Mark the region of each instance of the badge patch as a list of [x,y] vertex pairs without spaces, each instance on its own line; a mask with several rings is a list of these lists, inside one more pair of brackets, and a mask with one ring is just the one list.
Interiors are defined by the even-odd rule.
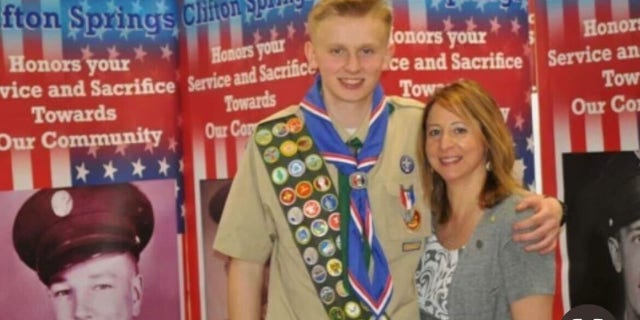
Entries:
[[317,265],[312,268],[311,275],[312,273],[312,279],[317,283],[322,283],[326,280],[327,276],[327,273],[324,267],[320,265]]
[[333,258],[327,262],[327,270],[330,276],[337,277],[342,274],[342,263],[339,259]]
[[325,210],[330,212],[336,210],[338,205],[338,201],[337,197],[333,194],[325,194],[321,199],[322,208],[326,209]]
[[321,207],[318,201],[314,200],[308,200],[303,206],[303,212],[305,216],[311,219],[315,218],[319,215],[321,211]]
[[295,238],[297,242],[303,245],[305,245],[309,243],[311,239],[311,234],[308,228],[304,226],[300,226],[296,231],[295,234]]
[[294,190],[291,188],[286,188],[282,189],[279,195],[279,199],[282,204],[286,206],[290,206],[291,205],[296,201],[296,196]]
[[362,189],[366,188],[367,184],[367,176],[365,172],[357,171],[356,171],[349,176],[349,183],[352,189]]
[[276,124],[275,124],[273,128],[272,129],[272,133],[277,137],[286,137],[284,136],[288,135],[289,131],[286,124],[281,122]]
[[324,239],[326,240],[321,241],[318,247],[320,254],[325,257],[330,257],[334,255],[336,251],[336,247],[332,240],[328,239]]
[[312,193],[313,192],[313,188],[310,182],[308,181],[300,181],[296,186],[296,193],[299,198],[304,199],[308,198]]
[[306,264],[309,265],[313,265],[317,263],[319,257],[318,252],[315,248],[311,247],[307,247],[309,248],[306,248],[303,254],[303,258]]
[[264,161],[270,164],[277,162],[280,157],[280,153],[278,149],[277,148],[273,146],[268,146],[263,153],[263,157]]
[[287,180],[288,178],[288,174],[287,170],[283,167],[278,167],[273,170],[272,175],[272,180],[275,184],[280,185],[284,184]]
[[328,223],[330,228],[335,231],[339,231],[340,229],[340,214],[337,212],[333,212],[329,217]]
[[295,134],[300,132],[302,129],[302,122],[300,119],[300,118],[295,117],[293,118],[292,118],[287,121],[287,125],[288,129],[290,132]]
[[348,317],[354,319],[358,318],[361,315],[362,311],[358,303],[357,303],[353,301],[350,301],[345,304],[345,312]]
[[326,221],[322,219],[317,219],[313,221],[312,220],[311,226],[310,224],[312,234],[317,237],[322,237],[327,234],[327,233],[329,229],[328,225]]
[[60,217],[64,217],[70,214],[73,208],[73,200],[69,192],[65,190],[59,190],[54,193],[51,198],[51,206],[52,210],[56,216]]
[[301,160],[297,159],[294,160],[288,164],[288,171],[291,176],[296,177],[300,177],[305,173],[306,169],[304,164]]
[[289,209],[287,213],[287,218],[289,223],[293,225],[299,225],[304,219],[304,217],[302,211],[299,207],[296,206]]
[[331,287],[325,286],[320,291],[320,296],[322,301],[327,305],[332,304],[335,300],[335,293],[333,289]]
[[402,172],[406,174],[408,174],[412,173],[415,167],[415,163],[413,159],[407,155],[403,155],[400,159],[400,167]]
[[313,184],[316,190],[320,192],[325,192],[329,190],[331,186],[331,182],[330,178],[325,175],[320,175],[313,180]]
[[306,163],[308,169],[314,171],[315,171],[319,170],[322,166],[323,162],[322,158],[320,156],[316,154],[311,154],[305,158],[305,165]]
[[310,150],[313,145],[313,143],[312,139],[308,136],[301,136],[297,141],[298,148],[301,152],[305,152],[309,150]]
[[286,157],[291,157],[297,153],[297,147],[296,143],[290,140],[287,140],[282,143],[279,148],[282,155]]
[[261,146],[265,146],[267,145],[272,141],[273,137],[270,131],[266,129],[262,129],[258,131],[257,131],[255,136],[255,140],[257,144]]

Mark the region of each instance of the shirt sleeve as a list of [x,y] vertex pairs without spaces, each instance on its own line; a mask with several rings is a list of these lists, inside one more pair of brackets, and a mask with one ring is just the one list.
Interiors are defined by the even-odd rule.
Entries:
[[[267,172],[257,147],[252,139],[249,141],[239,168],[232,185],[226,202],[214,242],[214,249],[231,257],[246,260],[258,262],[265,262],[269,259],[275,236],[275,230],[271,213],[265,197],[275,197],[271,183],[267,176]],[[271,194],[267,193],[271,190]]]
[[[542,255],[536,252],[528,252],[524,250],[524,244],[512,241],[511,228],[509,225],[502,236],[502,247],[498,254],[499,255],[500,265],[504,285],[506,289],[507,298],[510,304],[525,297],[533,295],[553,295],[555,291],[555,254],[549,254]],[[515,207],[514,212],[510,214],[513,219],[509,219],[511,224],[531,216],[534,212],[530,211],[515,214]]]

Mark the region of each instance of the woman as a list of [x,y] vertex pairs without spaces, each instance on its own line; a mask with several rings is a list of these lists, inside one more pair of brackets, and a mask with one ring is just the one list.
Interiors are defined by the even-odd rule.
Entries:
[[511,226],[523,214],[530,215],[532,211],[516,214],[515,206],[525,192],[511,174],[515,158],[512,138],[498,107],[489,94],[473,81],[461,80],[439,90],[427,104],[423,120],[424,136],[423,144],[426,161],[425,180],[433,214],[433,235],[429,237],[416,273],[421,319],[551,319],[554,288],[554,256],[527,253],[512,241]]

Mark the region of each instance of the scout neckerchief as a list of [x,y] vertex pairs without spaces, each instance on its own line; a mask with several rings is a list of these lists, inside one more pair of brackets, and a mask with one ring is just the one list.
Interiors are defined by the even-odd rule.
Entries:
[[[382,314],[390,299],[392,291],[392,281],[388,264],[379,241],[375,235],[369,199],[366,184],[366,175],[375,164],[383,148],[388,121],[389,113],[381,86],[376,87],[373,96],[368,134],[360,150],[354,155],[353,151],[344,143],[329,118],[321,93],[321,80],[318,76],[316,81],[305,97],[301,104],[307,127],[321,154],[326,161],[335,165],[341,175],[349,177],[351,190],[341,185],[339,193],[349,192],[350,198],[348,228],[347,245],[348,255],[347,262],[349,282],[352,288],[366,305],[378,316]],[[371,258],[365,257],[364,253],[370,249]]]

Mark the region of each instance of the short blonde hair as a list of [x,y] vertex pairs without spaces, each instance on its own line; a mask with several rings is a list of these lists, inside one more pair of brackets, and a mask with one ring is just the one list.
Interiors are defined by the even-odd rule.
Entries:
[[383,21],[389,33],[393,22],[392,10],[385,0],[320,0],[310,11],[307,21],[310,35],[313,35],[317,29],[318,23],[328,17],[334,16],[347,17],[362,17],[370,15]]
[[[426,126],[428,117],[433,106],[437,105],[465,119],[472,121],[479,126],[484,143],[487,149],[487,161],[491,168],[487,173],[487,177],[478,201],[483,208],[492,207],[510,195],[521,191],[521,183],[516,180],[512,174],[515,158],[514,142],[511,133],[505,123],[497,104],[490,94],[476,82],[471,80],[459,80],[439,89],[430,99],[427,103],[423,118],[421,146],[422,154],[426,156]],[[431,208],[439,223],[443,223],[448,220],[450,207],[447,199],[446,186],[443,179],[437,173],[433,171],[429,163],[424,159],[427,170],[424,170],[424,180],[426,188],[426,195],[430,195]]]

